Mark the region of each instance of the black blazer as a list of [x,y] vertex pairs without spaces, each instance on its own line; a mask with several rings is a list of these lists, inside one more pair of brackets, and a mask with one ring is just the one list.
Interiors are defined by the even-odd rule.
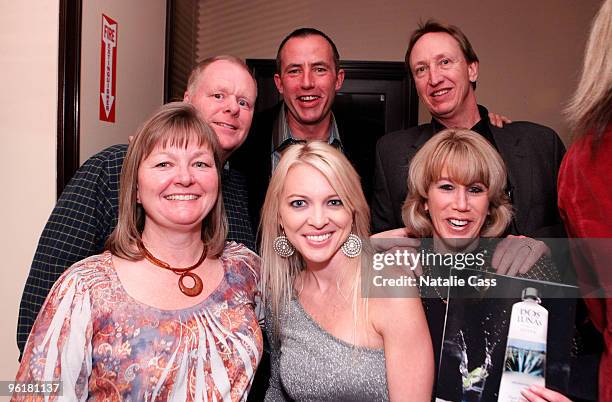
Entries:
[[[246,176],[247,180],[249,203],[249,211],[252,222],[254,228],[258,228],[261,210],[272,172],[272,133],[279,114],[282,110],[282,102],[271,108],[255,114],[251,128],[245,143],[230,157],[230,166],[238,170]],[[355,168],[362,179],[362,186],[367,200],[371,198],[375,157],[376,137],[372,135],[362,135],[360,128],[361,121],[359,116],[351,116],[351,118],[336,120],[344,152]]]
[[[564,237],[565,234],[557,206],[557,177],[560,164],[565,152],[565,147],[556,133],[547,127],[528,122],[514,122],[499,128],[489,125],[498,149],[506,165],[511,187],[511,198],[516,213],[507,234],[519,234],[531,237]],[[401,209],[407,193],[407,173],[410,162],[422,145],[434,135],[431,124],[425,124],[416,127],[387,134],[377,142],[376,161],[372,207],[372,218],[374,232],[403,227],[401,216]]]

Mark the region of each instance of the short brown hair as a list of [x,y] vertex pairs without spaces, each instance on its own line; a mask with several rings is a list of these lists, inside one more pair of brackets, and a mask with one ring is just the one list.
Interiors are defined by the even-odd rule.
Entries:
[[243,59],[232,55],[218,55],[201,60],[192,70],[189,77],[186,90],[192,97],[197,90],[200,78],[202,74],[208,66],[217,61],[227,61],[243,68],[254,80],[256,91],[257,89],[257,84],[253,74]]
[[[145,212],[141,205],[137,202],[138,170],[141,163],[157,146],[165,146],[187,147],[190,141],[197,141],[198,146],[208,146],[213,153],[218,176],[218,182],[221,183],[221,167],[218,142],[214,131],[201,119],[195,107],[190,104],[182,102],[173,102],[163,106],[142,125],[130,143],[127,154],[123,162],[120,180],[119,205],[119,213],[117,226],[106,242],[106,247],[115,255],[130,260],[141,260],[144,256],[136,245],[141,241],[141,234],[144,228]],[[227,223],[221,191],[219,187],[217,198],[211,210],[202,222],[202,239],[208,248],[209,255],[220,256],[223,250],[227,233]]]
[[[417,29],[412,34],[410,38],[408,48],[405,55],[405,66],[412,76],[412,70],[410,64],[410,56],[414,46],[419,39],[426,34],[440,32],[449,34],[451,36],[457,41],[468,64],[480,61],[466,35],[456,26],[439,22],[432,19],[430,19],[425,22],[420,22]],[[474,89],[476,88],[476,82],[471,82]]]
[[305,38],[311,36],[319,36],[323,38],[327,41],[331,48],[334,62],[334,67],[337,74],[340,68],[340,56],[337,48],[335,44],[330,37],[321,31],[314,28],[304,27],[295,30],[286,36],[281,42],[277,51],[276,60],[276,72],[281,75],[281,52],[285,45],[290,39],[295,38]]
[[430,185],[439,180],[445,167],[453,180],[465,185],[481,181],[488,189],[489,207],[489,216],[479,234],[484,237],[497,237],[504,233],[512,218],[512,207],[505,191],[507,183],[507,172],[502,158],[489,142],[480,135],[472,131],[464,129],[447,129],[436,134],[424,144],[411,161],[408,176],[408,195],[402,208],[402,219],[408,230],[415,235],[422,237],[432,236],[433,232],[433,226],[430,218],[425,208]]

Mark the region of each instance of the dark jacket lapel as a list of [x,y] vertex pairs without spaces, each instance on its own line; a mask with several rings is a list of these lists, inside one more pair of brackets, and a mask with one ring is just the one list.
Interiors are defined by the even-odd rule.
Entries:
[[[514,209],[517,216],[513,222],[521,222],[527,219],[529,206],[531,203],[532,192],[538,190],[533,188],[533,169],[531,163],[526,163],[525,159],[527,156],[523,146],[520,135],[514,135],[506,129],[489,125],[492,132],[500,154],[505,163],[508,176],[511,187],[509,190]],[[517,229],[519,233],[525,230],[519,226]]]

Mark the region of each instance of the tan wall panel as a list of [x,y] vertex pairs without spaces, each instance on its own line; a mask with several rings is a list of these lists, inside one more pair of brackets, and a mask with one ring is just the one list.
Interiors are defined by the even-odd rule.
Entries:
[[0,6],[0,63],[2,70],[0,81],[3,97],[0,103],[0,130],[3,148],[2,166],[0,177],[4,190],[0,210],[0,252],[2,256],[0,271],[0,380],[13,380],[16,374],[18,353],[16,342],[16,331],[18,310],[23,288],[39,234],[55,201],[56,157],[58,23],[59,0],[38,1],[25,0],[21,1],[4,1]]

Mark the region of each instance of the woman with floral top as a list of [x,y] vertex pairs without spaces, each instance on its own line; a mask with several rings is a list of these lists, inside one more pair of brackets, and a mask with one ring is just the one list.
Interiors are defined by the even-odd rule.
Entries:
[[[38,317],[29,338],[16,380],[21,382],[62,381],[63,400],[147,401],[160,400],[213,400],[234,401],[245,400],[262,351],[262,336],[254,308],[260,265],[258,257],[242,245],[225,242],[227,226],[222,199],[219,188],[220,176],[217,140],[212,130],[200,119],[194,106],[183,103],[172,103],[164,106],[144,124],[131,143],[122,169],[118,225],[107,242],[107,251],[77,263],[67,270],[55,284]],[[22,396],[15,394],[13,400],[20,400]]]

